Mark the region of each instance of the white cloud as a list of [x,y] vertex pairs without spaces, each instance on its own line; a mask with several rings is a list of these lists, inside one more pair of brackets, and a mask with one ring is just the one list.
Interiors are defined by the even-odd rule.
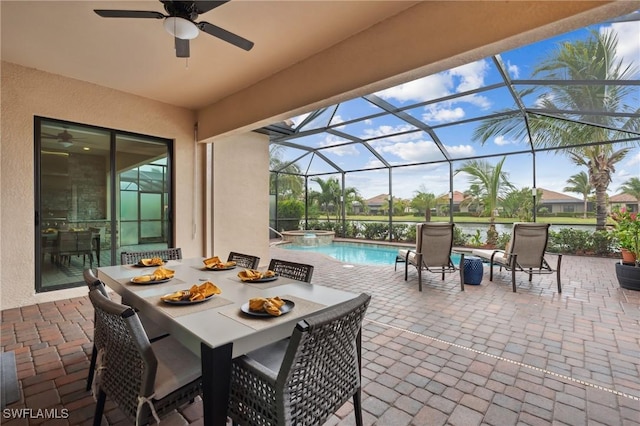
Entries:
[[495,137],[493,143],[499,146],[503,146],[511,144],[516,144],[519,142],[505,138],[503,135],[498,135],[500,136]]
[[459,77],[461,79],[460,84],[455,88],[457,93],[463,92],[481,87],[484,85],[484,79],[489,68],[486,60],[482,60],[466,64],[450,70],[449,73],[453,76]]
[[344,120],[340,114],[337,114],[333,116],[333,117],[330,124],[333,126],[337,124],[344,123],[345,120]]
[[360,154],[355,144],[349,143],[351,144],[342,145],[349,142],[339,137],[334,135],[328,134],[324,139],[318,143],[318,148],[326,148],[321,150],[324,152],[329,152],[337,156],[343,157],[346,156],[356,156]]
[[[632,63],[635,63],[635,77],[640,73],[640,67],[638,63],[638,58],[640,58],[640,21],[633,21],[631,22],[627,22],[615,23],[600,29],[600,33],[607,33],[613,31],[617,34],[618,44],[616,55],[616,60],[621,60],[624,68]],[[636,16],[640,15],[640,12],[636,12]]]
[[422,119],[427,122],[447,122],[459,120],[464,118],[465,114],[464,109],[459,107],[453,108],[442,108],[438,105],[429,105],[425,107],[426,112],[422,115]]
[[[364,139],[368,139],[387,135],[404,132],[417,129],[415,127],[407,123],[396,126],[384,125],[372,129],[366,128],[361,136]],[[414,135],[410,133],[405,135],[409,139],[416,138],[416,137],[415,134],[420,134],[416,131]]]
[[320,152],[326,153],[324,152],[329,152],[335,155],[340,157],[349,156],[351,157],[359,155],[359,152],[354,144],[347,145],[343,145],[324,149]]
[[328,133],[324,139],[318,142],[318,147],[320,148],[332,146],[349,142],[351,142],[337,136]]
[[491,107],[491,101],[487,97],[476,94],[470,94],[472,95],[467,95],[456,99],[455,102],[458,103],[462,103],[464,102],[469,103],[484,109],[487,109]]
[[419,102],[431,99],[439,98],[450,94],[453,87],[453,80],[451,75],[445,72],[425,77],[406,83],[375,93],[383,99],[395,99],[401,102]]
[[422,162],[438,160],[442,160],[444,157],[434,142],[430,141],[414,141],[416,142],[397,143],[393,145],[388,145],[379,149],[381,153],[394,155],[407,162]]
[[507,61],[507,70],[510,75],[512,79],[518,79],[520,75],[519,68],[517,65],[513,64],[509,61]]
[[451,155],[455,158],[458,158],[472,156],[475,154],[475,149],[470,145],[456,145],[452,146],[446,146],[446,148]]
[[383,99],[394,99],[400,102],[418,102],[435,99],[449,95],[453,93],[458,93],[482,87],[489,68],[486,60],[482,60],[463,65],[456,68],[433,75],[425,77],[375,93]]
[[[625,166],[629,167],[630,166],[636,165],[637,164],[639,168],[640,166],[640,152],[638,152],[636,153],[630,157],[627,157],[627,161],[625,162]],[[639,172],[638,174],[640,174],[640,169]]]

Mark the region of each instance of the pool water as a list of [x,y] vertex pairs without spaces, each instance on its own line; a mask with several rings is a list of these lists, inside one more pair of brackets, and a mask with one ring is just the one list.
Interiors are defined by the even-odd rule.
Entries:
[[[350,243],[340,242],[334,242],[330,244],[318,246],[300,246],[289,244],[282,245],[281,248],[292,250],[320,253],[330,256],[340,261],[347,263],[374,265],[393,265],[399,249],[408,247],[388,246],[369,244]],[[459,263],[459,256],[453,253],[452,260],[455,265]]]

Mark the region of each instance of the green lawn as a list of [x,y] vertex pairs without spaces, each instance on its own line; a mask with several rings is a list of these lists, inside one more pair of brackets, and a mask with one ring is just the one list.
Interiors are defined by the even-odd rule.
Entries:
[[[542,223],[569,225],[591,225],[595,226],[596,222],[596,218],[589,218],[585,219],[581,218],[563,217],[542,217],[538,216],[535,221]],[[454,222],[461,223],[489,223],[489,217],[454,216]],[[346,220],[355,221],[388,221],[388,216],[349,215]],[[393,216],[393,222],[421,222],[425,219],[423,217],[409,216]],[[505,218],[497,217],[496,223],[508,224],[519,221],[517,218]],[[438,221],[449,222],[449,216],[432,216],[431,220],[435,222]]]

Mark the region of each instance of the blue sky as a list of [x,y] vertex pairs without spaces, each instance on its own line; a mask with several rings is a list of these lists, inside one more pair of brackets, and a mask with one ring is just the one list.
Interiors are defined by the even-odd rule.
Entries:
[[[478,122],[447,127],[438,127],[451,121],[468,119],[516,107],[506,87],[487,91],[407,110],[408,114],[434,128],[435,134],[453,158],[462,158],[475,155],[500,154],[527,150],[526,140],[509,140],[503,137],[494,138],[483,145],[473,139],[471,135]],[[412,164],[445,159],[430,135],[395,117],[387,115],[352,123],[348,121],[382,112],[380,108],[363,99],[359,98],[341,104],[334,114],[330,124],[339,124],[334,129],[363,139],[391,165]],[[398,108],[421,102],[461,93],[502,81],[492,58],[486,58],[454,69],[419,79],[375,93],[377,97]],[[445,162],[392,169],[392,191],[395,197],[411,198],[417,190],[426,190],[437,195],[449,192],[449,164]],[[321,152],[344,170],[369,169],[382,166],[381,161],[363,146],[331,134],[321,133],[292,141],[313,148],[328,147]],[[502,53],[500,57],[512,79],[529,79],[535,66],[562,42],[586,38],[589,34],[587,28]],[[561,154],[538,152],[536,156],[536,187],[562,192],[570,176],[586,169],[577,167]],[[630,78],[638,80],[640,76],[640,21],[591,26],[601,32],[614,31],[618,38],[617,58],[627,64],[635,60],[636,73]],[[346,185],[356,187],[364,198],[390,192],[387,170],[346,173]],[[518,187],[532,187],[532,154],[508,156],[503,168],[509,175],[511,182]],[[617,164],[609,190],[610,195],[617,193],[620,185],[630,177],[640,177],[640,148],[637,143],[624,160]],[[328,172],[333,168],[317,158],[313,161],[299,161],[298,165],[310,174]],[[461,173],[454,176],[454,190],[464,191],[468,186],[468,176]],[[633,86],[634,90],[628,102],[632,105],[640,105],[640,86]],[[285,149],[283,158],[292,161],[302,154],[301,150]],[[535,107],[538,94],[524,99],[526,106]],[[486,159],[493,164],[497,163],[502,156]],[[307,116],[303,115],[294,119],[297,124]],[[317,122],[328,121],[328,115]],[[454,161],[453,170],[461,164]],[[387,137],[400,132],[407,132],[396,136]],[[566,193],[578,198],[578,194]]]

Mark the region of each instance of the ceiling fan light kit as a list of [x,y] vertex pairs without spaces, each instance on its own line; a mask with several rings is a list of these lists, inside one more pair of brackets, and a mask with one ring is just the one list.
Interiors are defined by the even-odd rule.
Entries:
[[196,38],[199,34],[199,30],[197,26],[192,22],[186,19],[179,17],[167,17],[164,21],[164,26],[165,30],[175,37],[184,40],[188,40]]

